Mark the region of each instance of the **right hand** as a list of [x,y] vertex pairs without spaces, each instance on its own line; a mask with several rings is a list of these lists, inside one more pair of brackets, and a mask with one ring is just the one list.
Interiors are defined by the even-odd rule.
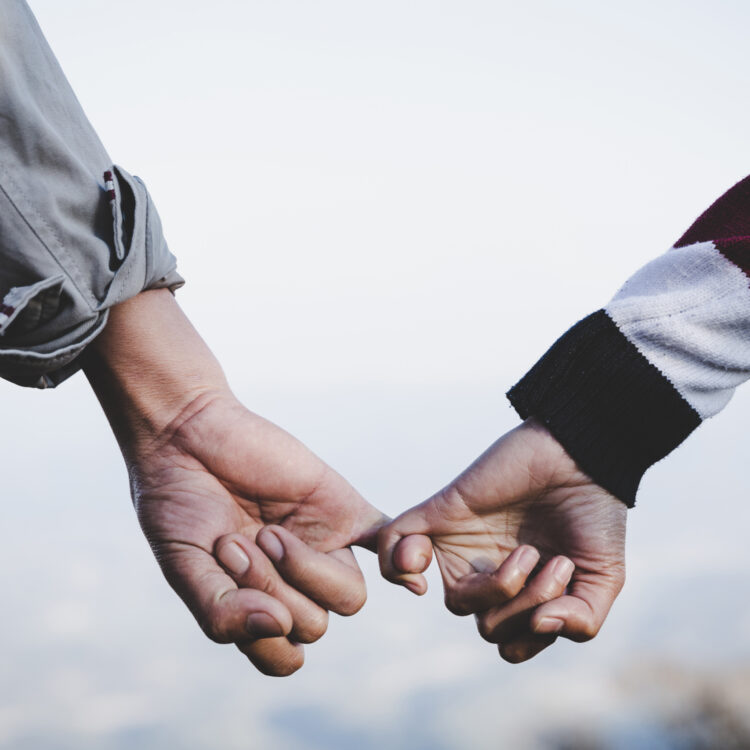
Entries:
[[287,432],[247,410],[229,392],[205,398],[190,417],[154,440],[126,452],[131,476],[134,502],[140,522],[167,580],[189,607],[208,636],[219,642],[234,642],[262,673],[282,676],[296,671],[304,661],[303,645],[320,639],[327,627],[328,610],[347,616],[356,613],[366,601],[365,582],[349,545],[374,546],[377,529],[388,519],[359,495],[351,485]]

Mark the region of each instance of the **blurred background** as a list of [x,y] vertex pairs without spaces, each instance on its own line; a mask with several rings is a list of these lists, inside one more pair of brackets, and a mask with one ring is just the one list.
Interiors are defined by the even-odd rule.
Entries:
[[[87,0],[31,0],[31,5],[113,160],[147,180],[187,284],[178,299],[223,363],[235,391],[250,408],[292,431],[385,511],[394,515],[440,488],[497,437],[518,423],[503,394],[570,324],[606,303],[629,274],[671,245],[707,205],[750,170],[749,5],[738,1],[568,2],[257,0],[136,0],[116,4]],[[750,512],[747,458],[750,387],[647,476],[629,521],[628,582],[598,639],[586,645],[560,643],[526,665],[508,666],[475,632],[472,620],[453,617],[443,607],[439,576],[431,570],[431,590],[421,600],[380,580],[373,555],[357,552],[370,586],[368,605],[354,619],[333,618],[326,638],[308,649],[304,670],[281,681],[261,676],[231,647],[209,643],[163,580],[136,523],[116,445],[83,377],[52,392],[36,392],[1,383],[3,501],[0,505],[0,661],[0,748],[16,750],[315,749],[612,748],[750,748]]]

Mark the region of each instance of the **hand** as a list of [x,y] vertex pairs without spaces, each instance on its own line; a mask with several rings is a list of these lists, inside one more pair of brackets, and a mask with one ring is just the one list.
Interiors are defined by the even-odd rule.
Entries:
[[[135,504],[141,526],[169,583],[187,604],[209,637],[219,642],[234,642],[264,673],[287,674],[302,666],[304,655],[302,644],[321,638],[327,627],[327,609],[348,616],[359,610],[366,599],[365,583],[349,545],[370,543],[384,516],[363,500],[349,484],[288,433],[249,411],[226,393],[197,404],[193,414],[128,460]],[[215,563],[214,552],[232,578]]]
[[430,539],[442,574],[447,608],[458,615],[475,614],[481,637],[499,645],[500,655],[509,662],[521,662],[534,656],[561,636],[580,642],[595,637],[625,581],[624,555],[626,506],[586,476],[544,426],[532,418],[500,439],[458,478],[427,501],[402,514],[380,532],[379,543],[381,570],[384,577],[421,595],[427,588],[422,574],[431,560]]
[[235,643],[263,673],[287,675],[302,666],[304,655],[301,643],[313,642],[326,631],[328,610],[351,615],[366,601],[364,580],[348,545],[359,544],[373,546],[376,531],[386,519],[344,480],[291,435],[244,408],[229,391],[218,365],[168,292],[146,292],[113,309],[107,327],[91,348],[84,368],[116,433],[129,471],[133,500],[144,532],[169,583],[188,606],[210,639]]

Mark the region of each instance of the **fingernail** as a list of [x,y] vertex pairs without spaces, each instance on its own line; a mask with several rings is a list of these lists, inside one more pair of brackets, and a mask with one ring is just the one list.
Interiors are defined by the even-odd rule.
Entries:
[[526,576],[533,570],[537,563],[540,556],[538,551],[532,547],[524,547],[518,559],[518,567]]
[[250,561],[247,555],[241,547],[235,542],[230,542],[219,549],[218,554],[219,559],[226,569],[235,575],[242,575],[250,568]]
[[251,613],[247,618],[246,625],[246,629],[249,634],[257,638],[275,637],[283,635],[283,629],[275,619],[265,612]]
[[428,560],[427,556],[423,554],[419,554],[417,558],[417,571],[422,572],[427,568]]
[[282,543],[278,536],[271,531],[267,531],[259,542],[259,544],[267,555],[269,557],[275,562],[279,562],[282,558],[284,554],[284,548]]
[[553,570],[553,575],[559,583],[567,585],[574,571],[575,567],[573,562],[567,558],[560,558],[555,563]]
[[541,619],[534,629],[535,633],[548,634],[558,633],[564,628],[564,621],[558,618],[550,617],[546,617]]

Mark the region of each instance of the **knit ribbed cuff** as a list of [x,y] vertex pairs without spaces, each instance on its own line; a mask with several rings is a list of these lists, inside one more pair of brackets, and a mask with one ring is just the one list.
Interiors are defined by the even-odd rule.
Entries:
[[603,309],[581,321],[564,334],[516,385],[506,395],[522,419],[534,416],[544,423],[569,454],[592,479],[630,507],[634,505],[638,485],[645,471],[681,443],[701,422],[699,415],[680,395],[674,387],[637,349],[619,330]]

